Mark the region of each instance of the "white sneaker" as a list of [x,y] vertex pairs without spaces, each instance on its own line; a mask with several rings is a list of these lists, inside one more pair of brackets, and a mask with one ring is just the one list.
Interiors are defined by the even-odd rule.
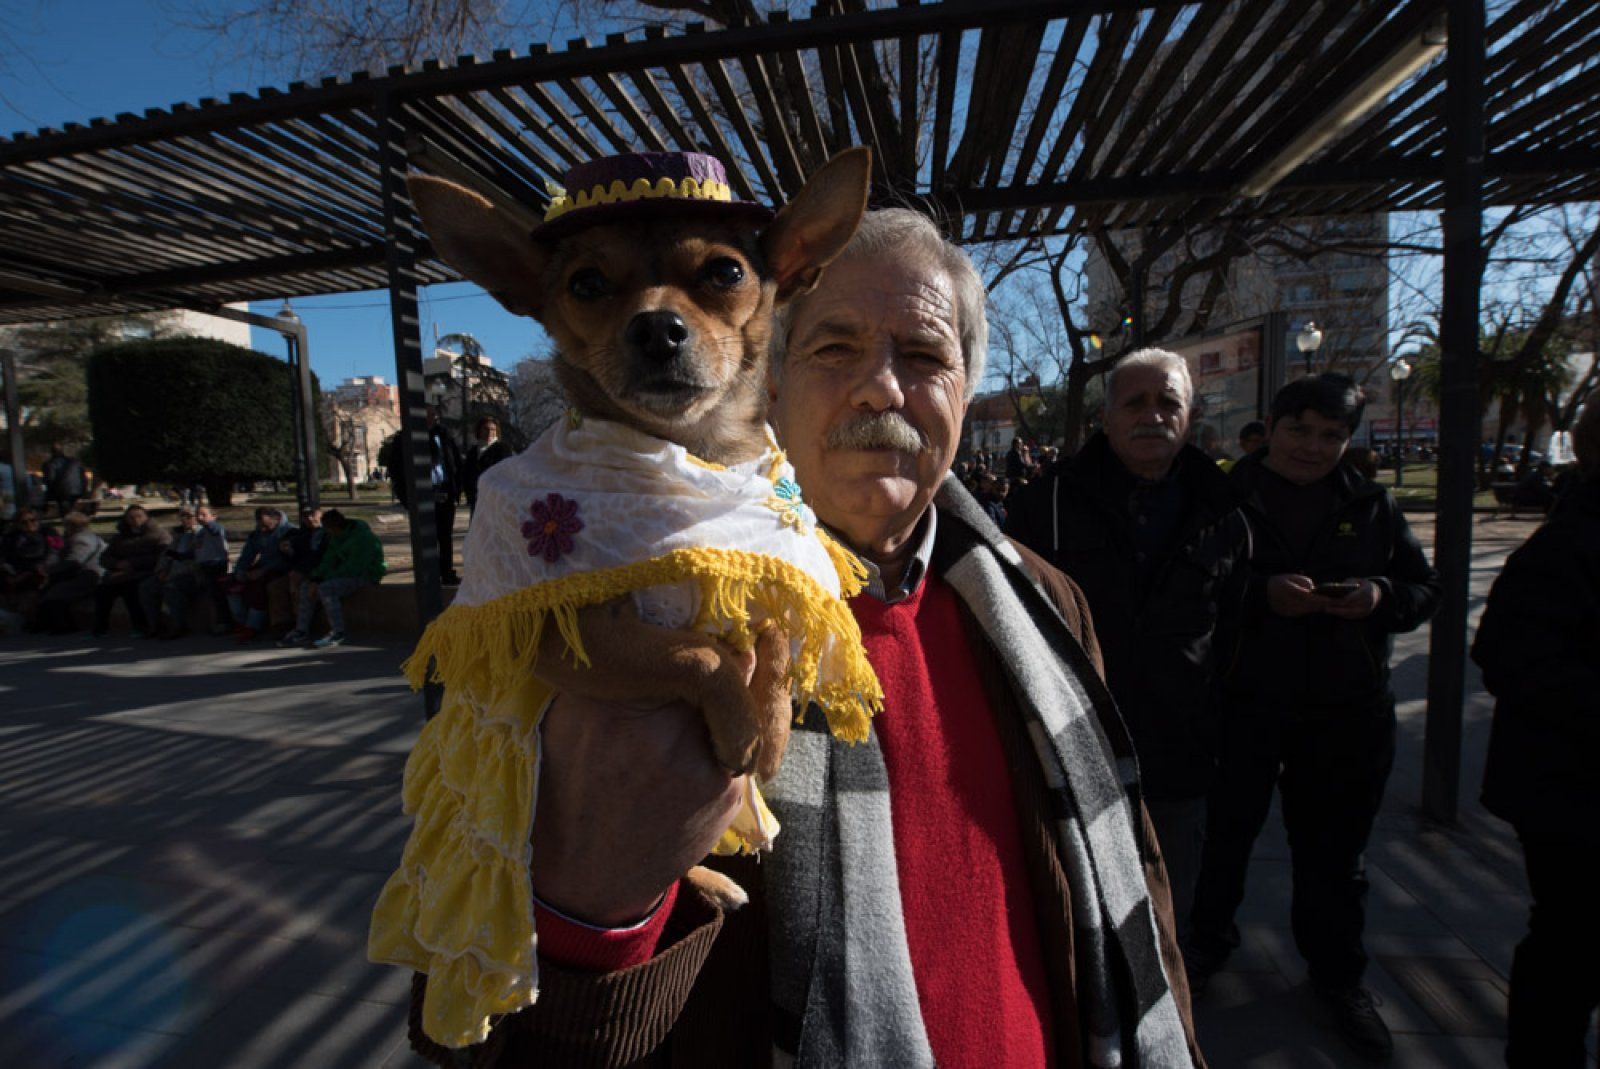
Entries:
[[316,640],[312,645],[316,648],[326,648],[344,645],[346,641],[346,635],[342,632],[331,632],[321,638]]

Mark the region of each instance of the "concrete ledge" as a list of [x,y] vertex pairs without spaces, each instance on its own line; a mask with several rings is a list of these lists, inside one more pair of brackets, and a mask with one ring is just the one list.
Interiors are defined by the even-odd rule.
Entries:
[[[415,590],[412,583],[384,583],[368,588],[343,601],[347,630],[354,635],[374,634],[413,638],[420,634]],[[444,605],[448,608],[458,588],[446,586],[443,590]]]
[[[354,636],[374,635],[412,639],[421,634],[413,584],[396,582],[368,587],[344,599],[343,604],[347,632]],[[292,626],[294,614],[286,582],[275,582],[268,587],[269,625],[282,630]],[[214,622],[210,596],[191,598],[187,623],[191,630],[202,633],[210,629]],[[125,606],[120,600],[113,605],[110,620],[113,629],[125,631],[129,625]],[[85,598],[75,608],[75,616],[86,631],[92,620],[92,598]],[[319,608],[314,625],[314,634],[326,628],[326,617]],[[443,590],[444,606],[449,607],[457,588],[446,586]]]

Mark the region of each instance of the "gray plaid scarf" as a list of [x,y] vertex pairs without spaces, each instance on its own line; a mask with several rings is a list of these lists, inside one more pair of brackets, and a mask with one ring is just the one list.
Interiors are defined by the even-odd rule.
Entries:
[[[1095,715],[1112,704],[1082,649],[1050,601],[1027,576],[1014,549],[960,484],[948,478],[934,503],[940,510],[933,568],[972,614],[1006,671],[1052,793],[1061,859],[1070,883],[1078,1001],[1089,1066],[1191,1067],[1192,1063],[1176,1002],[1164,972],[1135,828],[1139,801],[1136,764],[1120,719]],[[813,715],[794,730],[780,775],[765,789],[784,831],[768,863],[776,1065],[920,1068],[934,1064],[918,1003],[901,909],[886,771],[876,735],[856,747],[837,743],[827,734],[824,717]]]

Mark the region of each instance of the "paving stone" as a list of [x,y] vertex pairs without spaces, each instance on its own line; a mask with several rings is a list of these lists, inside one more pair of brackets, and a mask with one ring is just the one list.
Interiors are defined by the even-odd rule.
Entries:
[[381,1069],[433,1069],[434,1064],[416,1053],[406,1042],[402,1042],[383,1064]]
[[177,1037],[171,1035],[132,1028],[123,1028],[92,1021],[47,1014],[25,1014],[6,1017],[0,1029],[0,1064],[10,1069],[63,1069],[67,1067],[92,1067],[96,1069],[134,1069],[161,1064]]
[[[204,964],[178,935],[145,932],[106,942],[122,944],[121,952],[96,958],[57,957],[11,950],[4,957],[4,987],[0,994],[0,1021],[16,1015],[43,1014],[119,1028],[175,1034],[187,1033],[220,1009],[225,999],[248,980],[243,973],[234,973],[234,986],[219,982],[223,970],[196,968]],[[207,954],[221,954],[223,949],[213,944],[205,949]]]
[[1394,1056],[1391,1064],[1400,1069],[1501,1069],[1504,1065],[1504,1040],[1440,1035],[1397,1035]]
[[1306,996],[1279,973],[1219,972],[1195,1006],[1197,1037],[1208,1062],[1213,1066],[1246,1069],[1319,1069],[1342,1065],[1336,1050],[1331,1057],[1329,1038],[1311,1024]]
[[261,975],[259,982],[264,986],[306,991],[333,996],[390,1005],[409,1006],[412,973],[407,969],[368,961],[366,954],[366,923],[352,928],[326,927],[296,945],[295,949]]
[[[1363,982],[1380,1002],[1380,1014],[1392,1032],[1438,1033],[1439,1027],[1388,974],[1379,963],[1370,962]],[[1328,1028],[1333,1027],[1324,1006],[1306,981],[1306,968],[1295,947],[1291,930],[1287,928],[1266,928],[1256,933],[1277,963],[1279,974],[1293,982],[1310,1014]]]
[[132,852],[133,847],[48,835],[29,836],[17,835],[0,839],[0,856],[6,860],[0,867],[0,896],[9,899],[26,899],[49,893],[52,889],[99,870],[109,863]]
[[314,992],[259,987],[238,997],[196,1032],[174,1047],[171,1055],[174,1066],[226,1066],[230,1069],[279,1069],[302,1066],[324,1069],[370,1069],[384,1064],[404,1039],[407,1010],[401,1006],[332,997]]
[[1420,899],[1382,867],[1369,862],[1367,872],[1369,887],[1367,903],[1367,931],[1418,936],[1446,935],[1450,932],[1433,911],[1434,903]]
[[1459,1036],[1504,1037],[1506,1033],[1506,1000],[1509,985],[1495,970],[1478,958],[1409,956],[1378,958],[1383,967],[1445,1034]]

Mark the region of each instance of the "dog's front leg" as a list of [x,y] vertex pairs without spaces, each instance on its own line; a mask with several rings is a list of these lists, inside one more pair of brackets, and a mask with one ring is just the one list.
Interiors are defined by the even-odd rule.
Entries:
[[702,711],[717,761],[734,774],[752,773],[769,780],[778,770],[789,735],[792,708],[787,680],[790,658],[789,640],[782,632],[769,626],[758,635],[754,651],[742,654],[699,632],[654,626],[640,621],[629,597],[579,610],[578,625],[590,667],[574,664],[555,629],[547,627],[533,673],[556,691],[575,693],[593,700],[653,706],[680,700]]

